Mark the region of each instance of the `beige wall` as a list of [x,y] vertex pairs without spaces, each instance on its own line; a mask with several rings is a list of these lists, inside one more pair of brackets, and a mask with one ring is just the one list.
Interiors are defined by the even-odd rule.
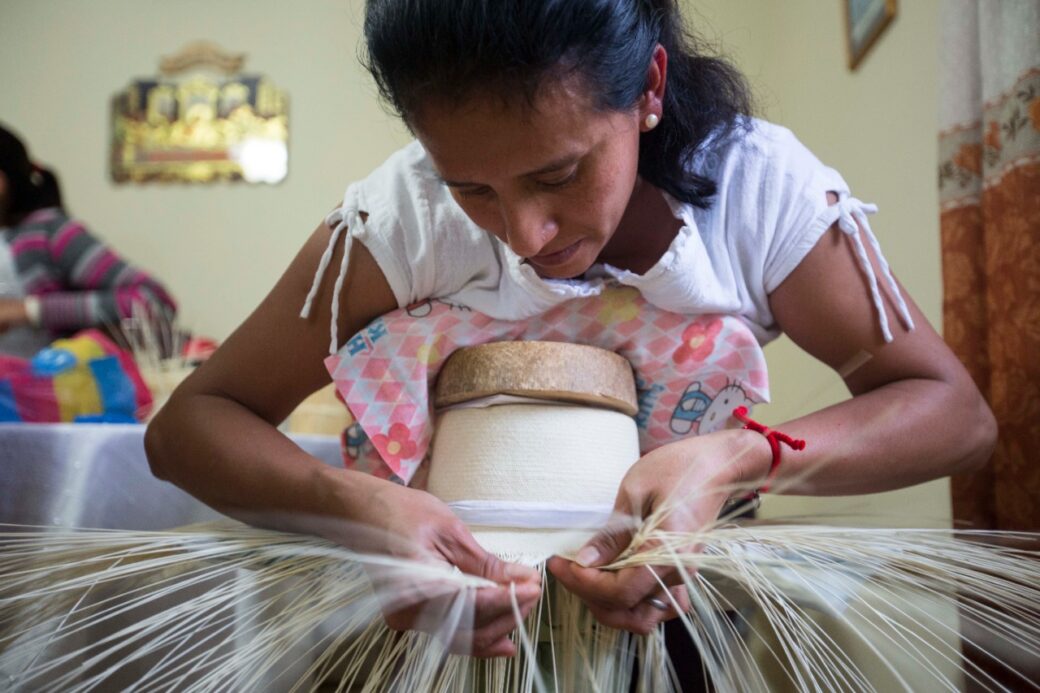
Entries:
[[[0,120],[23,133],[39,160],[54,166],[61,175],[69,208],[124,254],[165,280],[180,302],[185,326],[223,339],[260,300],[325,213],[334,206],[348,183],[364,174],[408,139],[402,128],[377,103],[373,85],[356,60],[361,3],[338,0],[307,0],[293,3],[274,0],[239,0],[152,2],[129,0],[2,0],[0,12]],[[214,41],[229,51],[247,53],[246,70],[264,73],[290,94],[290,172],[279,186],[220,185],[210,186],[116,186],[107,178],[108,99],[132,78],[156,74],[160,58],[199,38]]]
[[[854,195],[881,208],[870,222],[895,273],[933,325],[941,325],[941,288],[938,197],[936,184],[938,28],[939,0],[920,0],[899,3],[897,18],[854,73],[847,69],[841,1],[685,0],[689,18],[696,29],[699,21],[712,26],[700,33],[720,44],[752,80],[762,116],[791,128],[820,159],[843,173]],[[783,337],[767,347],[774,404],[757,409],[764,420],[776,424],[843,399],[847,395],[839,378]],[[792,514],[820,509],[914,518],[918,522],[946,522],[950,516],[948,482],[942,480],[903,491],[861,498],[811,499],[769,497],[766,513]]]
[[[39,159],[61,172],[69,206],[123,253],[163,278],[179,298],[186,326],[222,339],[256,305],[324,212],[333,205],[348,182],[359,177],[407,139],[405,132],[378,106],[371,83],[356,61],[361,1],[183,0],[162,3],[125,0],[2,0],[0,14],[0,119],[23,132]],[[873,225],[895,271],[934,324],[939,322],[941,297],[935,169],[937,19],[939,0],[900,2],[899,16],[856,73],[847,71],[839,0],[684,0],[691,21],[727,49],[752,79],[763,115],[789,127],[825,162],[842,171],[857,196],[882,207]],[[108,181],[106,167],[108,98],[132,77],[155,73],[159,58],[199,38],[248,54],[247,69],[266,74],[290,93],[290,174],[279,186],[117,186]],[[783,340],[769,347],[775,404],[761,410],[762,418],[775,423],[841,399],[845,392],[837,377]],[[869,501],[840,499],[829,503],[835,509],[906,513],[938,520],[949,516],[945,481]],[[772,511],[801,511],[806,507],[798,500],[776,499]]]

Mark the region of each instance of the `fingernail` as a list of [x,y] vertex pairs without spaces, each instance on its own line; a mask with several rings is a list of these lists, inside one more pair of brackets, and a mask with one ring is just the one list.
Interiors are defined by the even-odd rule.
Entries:
[[510,563],[506,565],[504,572],[507,578],[515,580],[528,580],[534,578],[538,573],[533,568],[519,564]]
[[575,562],[584,567],[592,567],[600,559],[600,553],[596,547],[588,544],[579,551],[575,558]]

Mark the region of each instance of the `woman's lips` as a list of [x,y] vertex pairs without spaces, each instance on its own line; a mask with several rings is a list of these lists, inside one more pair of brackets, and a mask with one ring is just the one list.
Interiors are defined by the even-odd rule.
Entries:
[[571,259],[580,247],[582,241],[579,240],[563,249],[552,253],[540,254],[529,258],[530,263],[545,267],[550,267],[562,265]]

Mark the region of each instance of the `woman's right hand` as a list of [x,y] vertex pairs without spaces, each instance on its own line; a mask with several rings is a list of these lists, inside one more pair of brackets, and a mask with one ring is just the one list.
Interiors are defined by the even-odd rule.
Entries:
[[[527,566],[501,561],[480,546],[461,520],[441,501],[427,492],[389,483],[381,483],[375,488],[361,520],[386,536],[386,548],[392,556],[422,562],[437,562],[456,567],[464,573],[485,578],[499,586],[479,588],[465,597],[469,599],[458,625],[448,636],[451,652],[482,657],[512,656],[516,650],[508,635],[516,628],[509,585],[514,584],[520,613],[525,617],[535,605],[541,593],[541,577],[539,572]],[[436,632],[444,627],[459,591],[441,584],[422,582],[402,571],[368,570],[381,601],[385,621],[392,629]]]
[[[301,321],[299,314],[333,231],[322,223],[271,293],[238,330],[178,388],[148,427],[145,444],[151,469],[157,477],[175,483],[214,508],[246,522],[285,531],[315,534],[362,551],[392,555],[423,561],[437,561],[501,585],[475,590],[470,610],[450,643],[451,649],[481,656],[508,656],[516,650],[507,637],[514,627],[509,584],[514,581],[522,615],[533,607],[541,590],[536,571],[502,562],[487,554],[445,505],[425,492],[398,486],[361,473],[329,466],[307,454],[276,429],[304,398],[330,381],[324,362],[329,350],[329,325],[337,272],[327,272],[314,299],[310,318]],[[342,344],[376,317],[399,307],[393,290],[363,243],[354,243],[350,252],[349,270],[340,292],[337,343]],[[381,571],[373,576],[390,626],[398,629],[438,627],[422,618],[437,611],[435,599],[411,599],[410,585],[384,579],[390,576]],[[444,584],[424,586],[446,606],[459,590],[448,591]],[[328,266],[340,267],[343,243],[338,244]]]

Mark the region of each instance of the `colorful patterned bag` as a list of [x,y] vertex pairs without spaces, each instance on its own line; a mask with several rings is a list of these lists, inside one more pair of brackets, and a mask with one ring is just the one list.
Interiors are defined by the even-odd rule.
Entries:
[[67,339],[60,339],[38,353],[30,360],[0,355],[0,422],[52,423],[57,422],[104,422],[131,423],[145,420],[152,406],[152,396],[144,382],[131,355],[123,350],[97,329],[87,329]]

